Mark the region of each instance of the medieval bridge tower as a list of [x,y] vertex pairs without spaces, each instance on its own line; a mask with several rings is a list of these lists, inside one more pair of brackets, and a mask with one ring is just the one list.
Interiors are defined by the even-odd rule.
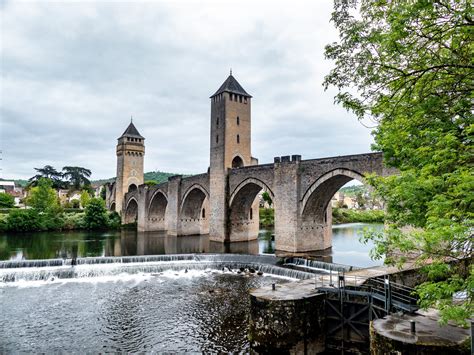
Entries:
[[[223,241],[228,234],[226,217],[228,202],[228,173],[229,169],[259,164],[251,154],[251,96],[246,92],[230,72],[229,76],[215,93],[211,97],[210,171],[210,236],[211,240]],[[258,218],[258,208],[256,208],[256,218]]]
[[113,206],[117,212],[121,213],[123,206],[123,200],[126,193],[139,189],[137,187],[144,183],[144,159],[145,149],[144,142],[145,138],[140,134],[132,122],[118,139],[116,150],[117,160],[117,172],[115,186],[115,205]]

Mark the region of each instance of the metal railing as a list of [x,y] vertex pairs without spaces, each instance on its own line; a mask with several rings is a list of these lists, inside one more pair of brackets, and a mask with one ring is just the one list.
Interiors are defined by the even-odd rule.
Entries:
[[369,296],[370,302],[374,303],[378,302],[382,304],[386,314],[395,311],[402,311],[412,313],[418,309],[418,299],[413,288],[391,281],[389,275],[382,277],[374,277],[363,275],[347,275],[343,272],[338,272],[337,274],[333,273],[326,275],[316,275],[315,280],[315,287],[320,290],[326,292],[339,293],[341,298],[348,294],[364,296]]

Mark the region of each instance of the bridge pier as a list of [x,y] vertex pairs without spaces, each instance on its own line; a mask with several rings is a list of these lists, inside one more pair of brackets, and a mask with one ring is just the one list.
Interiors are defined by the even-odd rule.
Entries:
[[145,204],[148,187],[143,185],[141,185],[137,190],[138,194],[137,195],[138,208],[137,215],[137,230],[140,231],[144,231],[148,229],[146,218],[146,202]]
[[292,162],[289,155],[280,159],[275,159],[274,170],[274,193],[276,197],[274,202],[275,214],[275,247],[277,251],[293,252],[297,252],[298,234],[297,236],[298,228],[299,202],[298,198],[299,194],[300,178],[300,162],[296,158]]
[[180,207],[180,190],[182,177],[183,176],[179,175],[168,178],[168,202],[166,211],[166,215],[165,219],[166,229],[169,235],[178,235],[180,227],[179,209]]

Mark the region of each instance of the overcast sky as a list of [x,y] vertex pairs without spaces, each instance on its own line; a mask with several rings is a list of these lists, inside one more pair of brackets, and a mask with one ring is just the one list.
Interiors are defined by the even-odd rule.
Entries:
[[25,2],[0,0],[1,21],[1,98],[0,147],[2,154],[0,178],[28,178],[35,174],[33,168],[49,164],[59,169],[67,165],[83,166],[92,170],[94,178],[115,177],[116,161],[115,150],[116,140],[126,128],[132,115],[137,128],[146,139],[145,171],[158,170],[177,173],[198,173],[206,171],[209,164],[209,140],[210,97],[227,77],[231,67],[235,77],[248,93],[252,95],[252,154],[263,163],[273,162],[273,156],[301,154],[303,159],[368,152],[372,141],[369,129],[360,124],[355,117],[333,103],[334,90],[325,92],[322,86],[323,79],[331,67],[331,62],[324,59],[324,45],[337,39],[337,33],[329,21],[333,1],[225,1],[85,2]]

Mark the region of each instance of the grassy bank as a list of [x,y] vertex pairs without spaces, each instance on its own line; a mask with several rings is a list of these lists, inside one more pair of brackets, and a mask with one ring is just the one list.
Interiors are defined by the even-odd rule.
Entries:
[[[332,215],[333,213],[333,224],[354,223],[384,223],[384,212],[379,210],[353,210],[341,208],[333,208]],[[268,209],[260,208],[260,226],[264,228],[273,227],[274,225],[274,210],[270,208]]]

